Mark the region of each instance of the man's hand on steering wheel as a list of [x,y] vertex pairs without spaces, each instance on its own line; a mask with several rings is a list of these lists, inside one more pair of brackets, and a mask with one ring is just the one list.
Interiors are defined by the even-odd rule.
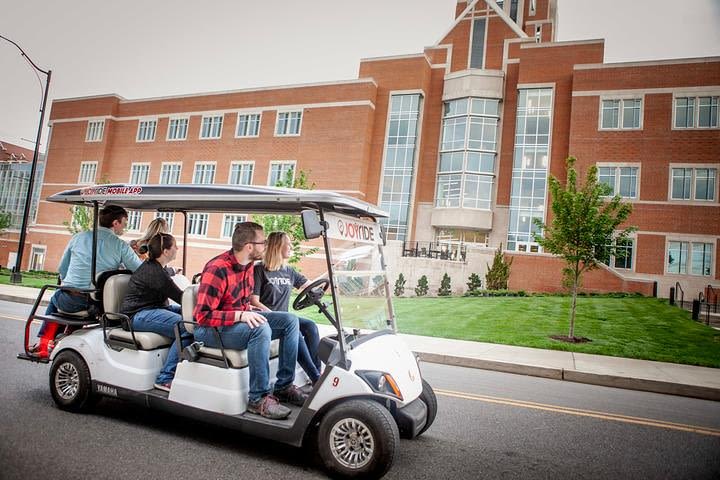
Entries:
[[313,305],[319,300],[320,300],[331,284],[327,278],[321,278],[316,280],[310,284],[300,292],[293,302],[293,310],[301,310]]

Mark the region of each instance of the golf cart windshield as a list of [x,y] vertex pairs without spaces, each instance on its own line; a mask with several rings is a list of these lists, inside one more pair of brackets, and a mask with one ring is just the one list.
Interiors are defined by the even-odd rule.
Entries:
[[326,214],[325,219],[328,224],[327,237],[333,268],[333,278],[337,291],[340,317],[343,327],[367,330],[380,330],[394,327],[391,321],[392,315],[387,288],[387,281],[383,257],[383,242],[379,225],[374,222],[336,214]]

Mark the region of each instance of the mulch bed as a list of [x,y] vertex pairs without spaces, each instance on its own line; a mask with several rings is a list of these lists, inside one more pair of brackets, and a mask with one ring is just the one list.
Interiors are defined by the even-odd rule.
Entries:
[[584,343],[591,342],[592,340],[588,338],[584,337],[573,337],[571,338],[565,335],[551,335],[550,338],[551,338],[558,341],[562,341],[568,343]]

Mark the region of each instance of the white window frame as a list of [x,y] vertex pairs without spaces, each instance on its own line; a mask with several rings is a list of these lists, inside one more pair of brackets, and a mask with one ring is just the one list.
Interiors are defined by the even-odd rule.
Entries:
[[228,218],[233,217],[242,217],[241,221],[236,219],[235,224],[247,221],[247,214],[223,214],[222,221],[221,225],[220,238],[225,239],[232,238],[232,230],[229,235],[225,235],[225,228]]
[[181,162],[163,162],[161,163],[161,167],[160,174],[158,180],[158,184],[163,184],[165,183],[161,183],[163,175],[163,171],[166,165],[167,166],[178,165],[180,168],[178,172],[178,180],[177,184],[181,184],[182,171],[183,163]]
[[[132,162],[130,172],[128,183],[133,184],[146,184],[150,183],[150,177],[151,163],[147,162]],[[137,182],[133,181],[133,170],[136,166],[138,167],[147,166],[147,182]]]
[[[156,211],[155,215],[155,219],[160,217],[165,219],[168,225],[168,228],[169,232],[172,232],[174,225],[174,218],[175,212],[166,212]],[[170,217],[166,219],[166,215]]]
[[[40,271],[44,270],[44,264],[47,258],[47,245],[37,244],[31,244],[30,254],[29,259],[29,270],[33,270]],[[34,255],[36,254],[36,250],[42,251],[41,256],[42,254],[42,261],[39,266],[41,268],[33,268]]]
[[[157,135],[158,122],[158,118],[142,118],[138,120],[138,126],[136,134],[136,143],[145,143],[154,142]],[[152,138],[141,138],[142,125],[148,125],[154,124]],[[147,133],[147,126],[146,127],[145,133]]]
[[[598,127],[598,131],[641,131],[644,127],[644,114],[645,100],[644,95],[622,95],[618,96],[600,96],[599,104]],[[623,114],[625,107],[625,100],[640,100],[639,127],[623,127]],[[619,101],[618,123],[618,127],[603,127],[603,101]]]
[[[304,116],[304,109],[295,109],[293,110],[281,110],[277,111],[276,119],[276,123],[274,133],[274,137],[293,137],[300,136],[302,132],[302,128]],[[292,113],[299,113],[300,117],[298,129],[298,133],[283,133],[279,132],[280,120],[280,114],[287,114],[288,118]],[[289,118],[286,122],[286,125],[289,129]]]
[[[715,238],[703,237],[689,237],[681,238],[670,236],[665,238],[664,259],[663,257],[664,266],[664,274],[678,277],[686,277],[688,276],[698,278],[714,279],[716,270],[717,260],[717,242]],[[692,273],[693,244],[711,244],[713,249],[709,275],[699,274]],[[670,272],[668,268],[669,242],[679,242],[688,244],[688,257],[686,261],[686,272],[682,273]]]
[[[716,126],[703,127],[699,126],[699,113],[700,115],[699,101],[700,97],[720,97],[720,91],[715,91],[711,92],[704,92],[700,93],[694,92],[690,93],[674,92],[672,100],[671,130],[676,131],[701,130],[715,130],[720,129],[720,105],[718,107],[718,125]],[[676,104],[678,98],[694,98],[693,124],[689,127],[676,127],[676,115],[677,111]],[[720,98],[717,100],[720,102]]]
[[529,11],[529,16],[535,16],[536,14],[536,0],[530,0]]
[[[238,112],[236,121],[235,132],[235,138],[256,138],[260,136],[260,131],[262,124],[262,112],[258,111],[254,111],[252,112]],[[256,135],[239,135],[238,131],[240,123],[240,118],[244,116],[249,116],[252,115],[258,115],[258,126]]]
[[[631,247],[632,255],[630,261],[630,268],[620,267],[615,267],[615,262],[616,258],[614,254],[609,256],[608,264],[604,264],[609,268],[613,270],[620,270],[624,272],[634,272],[635,270],[637,255],[637,239],[635,234],[628,236],[623,240],[630,241],[632,245]],[[618,238],[614,237],[612,241],[614,246],[616,245]]]
[[250,181],[247,185],[252,185],[254,181],[255,173],[255,161],[235,161],[231,162],[228,174],[228,179],[227,183],[231,185],[244,185],[246,184],[237,184],[231,182],[233,170],[233,167],[237,165],[242,166],[251,166],[252,170],[250,177]]
[[[166,141],[186,141],[187,139],[189,128],[190,117],[186,116],[177,116],[175,117],[169,117],[168,121],[168,125],[166,135]],[[170,138],[170,133],[171,129],[170,126],[172,121],[177,121],[179,120],[186,120],[185,136],[181,138]]]
[[[636,201],[640,199],[640,191],[642,167],[642,163],[628,162],[597,162],[596,166],[598,169],[598,183],[600,178],[599,169],[603,167],[622,168],[637,168],[637,182],[635,188],[636,196],[632,197],[620,196],[625,200],[631,202]],[[620,179],[619,170],[617,170],[615,177],[614,194],[605,198],[611,198],[615,195],[619,195],[619,189]]]
[[[215,180],[217,173],[217,162],[213,161],[197,161],[194,165],[192,180],[192,184],[201,185],[208,185],[215,184]],[[215,168],[213,168],[212,183],[196,183],[195,181],[197,173],[198,167],[200,165],[211,165]]]
[[[206,114],[201,116],[201,120],[199,132],[199,140],[214,140],[222,138],[222,133],[224,125],[224,114]],[[215,118],[220,118],[220,129],[217,136],[212,136],[204,137],[202,136],[203,132],[203,125],[206,118],[212,119]]]
[[[85,142],[102,142],[104,134],[104,129],[105,121],[103,118],[98,120],[89,120],[87,125]],[[99,125],[99,136],[97,128]],[[92,129],[94,125],[95,129]],[[91,132],[93,134],[91,137]]]
[[[188,214],[188,236],[195,237],[199,237],[203,238],[207,237],[207,233],[209,228],[210,218],[209,213],[203,212],[192,212]],[[199,216],[204,215],[206,219],[204,233],[191,233],[192,221],[192,217],[195,215]]]
[[[668,201],[674,203],[697,204],[716,204],[719,202],[720,186],[720,163],[716,164],[687,164],[671,163],[668,168]],[[699,169],[715,169],[715,180],[714,191],[712,200],[700,199],[695,198],[696,171]],[[690,199],[676,199],[672,197],[673,179],[672,170],[676,168],[692,169],[690,191]]]
[[[78,184],[84,185],[87,184],[92,184],[96,183],[97,177],[98,161],[85,161],[80,163],[80,167],[78,177]],[[83,180],[83,166],[94,165],[94,174],[92,180],[86,181]]]
[[293,177],[293,182],[297,171],[297,161],[293,160],[289,160],[285,161],[271,161],[269,165],[267,178],[266,185],[271,186],[276,186],[270,183],[272,176],[272,167],[275,165],[292,165]]
[[[142,230],[143,212],[139,210],[128,210],[128,219],[126,232],[139,232]],[[134,226],[131,220],[136,216],[137,218],[137,224],[138,225]]]

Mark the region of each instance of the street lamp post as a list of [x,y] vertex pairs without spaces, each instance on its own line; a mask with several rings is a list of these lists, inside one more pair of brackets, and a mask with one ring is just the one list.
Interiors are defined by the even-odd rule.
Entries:
[[11,283],[20,283],[22,279],[21,269],[28,222],[34,187],[34,182],[37,166],[42,129],[45,113],[48,94],[52,71],[50,70],[45,71],[37,66],[17,43],[1,35],[0,39],[5,40],[14,45],[20,51],[22,56],[26,59],[35,70],[46,75],[46,82],[40,114],[40,120],[38,128],[34,151],[23,214],[18,245],[18,250],[14,270],[11,275]]

